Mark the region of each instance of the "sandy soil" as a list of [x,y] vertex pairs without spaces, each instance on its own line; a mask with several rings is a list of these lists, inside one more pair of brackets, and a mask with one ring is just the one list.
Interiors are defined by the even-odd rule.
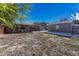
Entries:
[[13,34],[10,34],[4,35],[1,37],[0,38],[0,55],[3,56],[78,56],[79,54],[79,39],[77,38],[68,38],[66,37],[53,35],[41,32],[37,32],[39,31],[35,32],[29,33]]

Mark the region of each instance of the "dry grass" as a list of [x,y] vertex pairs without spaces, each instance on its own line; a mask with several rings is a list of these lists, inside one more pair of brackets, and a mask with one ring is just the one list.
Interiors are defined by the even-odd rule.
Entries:
[[66,56],[64,55],[69,56],[74,56],[72,55],[76,56],[79,55],[79,39],[77,38],[70,38],[64,37],[53,35],[47,33],[39,32],[33,32],[31,33],[14,34],[10,34],[3,36],[5,37],[0,38],[0,55],[7,56],[5,55],[12,56],[46,56],[44,55],[51,56]]

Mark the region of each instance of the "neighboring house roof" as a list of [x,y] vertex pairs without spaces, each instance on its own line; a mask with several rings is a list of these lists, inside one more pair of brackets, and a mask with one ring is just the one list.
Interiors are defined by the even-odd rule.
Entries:
[[32,26],[37,26],[39,25],[30,24],[26,24],[22,23],[24,24],[20,23],[15,24],[18,25],[24,25],[22,26],[26,25],[27,27],[27,25]]
[[54,23],[50,24],[47,25],[53,25],[60,24],[71,23],[73,22],[71,21],[63,21]]

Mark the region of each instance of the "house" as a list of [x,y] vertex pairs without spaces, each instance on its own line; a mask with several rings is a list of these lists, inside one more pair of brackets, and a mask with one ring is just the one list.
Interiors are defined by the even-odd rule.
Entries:
[[23,33],[27,32],[38,31],[39,30],[39,26],[38,25],[28,24],[16,24],[14,28],[12,29],[5,27],[5,33]]
[[79,24],[76,23],[76,24],[72,21],[63,21],[65,22],[61,22],[50,24],[48,26],[48,31],[51,32],[62,32],[75,34],[79,34]]
[[39,31],[39,26],[38,25],[28,24],[15,24],[15,27],[13,29],[9,28],[4,25],[0,25],[0,34],[9,33],[22,33],[35,31]]
[[39,27],[40,25],[40,30],[47,30],[47,24],[40,24]]
[[42,30],[47,30],[47,23],[42,22],[40,23],[34,23],[34,24],[39,26],[39,30],[41,31]]

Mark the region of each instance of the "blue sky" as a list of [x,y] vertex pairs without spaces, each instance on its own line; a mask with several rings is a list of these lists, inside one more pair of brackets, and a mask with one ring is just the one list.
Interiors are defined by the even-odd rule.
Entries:
[[77,12],[78,14],[79,10],[79,4],[77,3],[33,3],[31,6],[32,9],[31,9],[29,13],[29,17],[26,21],[27,23],[40,22],[49,22],[47,23],[57,22],[61,19],[66,18],[70,19],[71,15],[76,13]]

